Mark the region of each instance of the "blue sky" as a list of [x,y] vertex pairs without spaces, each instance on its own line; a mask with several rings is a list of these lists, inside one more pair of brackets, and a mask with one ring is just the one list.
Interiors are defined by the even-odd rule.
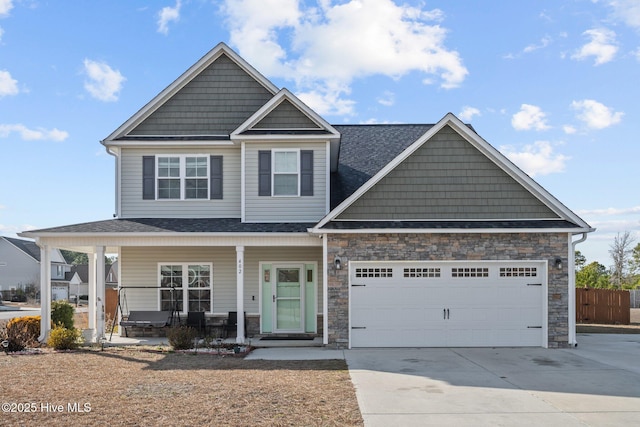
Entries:
[[640,240],[640,210],[638,169],[640,149],[640,0],[446,0],[430,1],[352,0],[334,1],[256,0],[216,1],[194,0],[89,2],[84,0],[0,0],[0,234],[10,236],[25,230],[111,218],[114,211],[114,161],[98,143],[222,40],[227,43],[279,87],[287,87],[331,123],[435,123],[450,111],[474,126],[478,133],[597,230],[578,248],[590,260],[612,265],[608,251],[616,234],[629,231]]

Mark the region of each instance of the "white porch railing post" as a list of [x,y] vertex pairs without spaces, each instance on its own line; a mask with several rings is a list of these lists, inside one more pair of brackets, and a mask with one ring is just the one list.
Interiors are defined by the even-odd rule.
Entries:
[[41,324],[39,340],[41,343],[47,340],[51,326],[51,249],[49,245],[40,246],[40,289],[41,311]]
[[236,254],[237,286],[237,335],[236,342],[239,344],[244,343],[245,339],[244,333],[245,329],[244,304],[244,246],[236,246]]

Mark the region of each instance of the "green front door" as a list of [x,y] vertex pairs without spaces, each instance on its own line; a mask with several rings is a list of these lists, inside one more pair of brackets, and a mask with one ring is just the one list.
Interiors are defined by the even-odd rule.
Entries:
[[301,284],[302,278],[303,266],[289,266],[285,267],[277,267],[275,270],[276,279],[274,297],[274,332],[304,332],[304,288]]

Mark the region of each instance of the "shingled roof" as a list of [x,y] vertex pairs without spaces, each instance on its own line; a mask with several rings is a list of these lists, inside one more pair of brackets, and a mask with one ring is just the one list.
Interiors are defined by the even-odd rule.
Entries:
[[50,233],[306,233],[308,228],[314,227],[315,223],[242,223],[240,218],[131,218],[129,219],[114,219],[78,224],[55,227],[37,230],[39,232]]
[[382,124],[364,125],[334,125],[335,129],[341,133],[341,142],[338,168],[337,173],[332,175],[331,188],[331,210],[352,194],[368,180],[377,173],[434,125],[432,124]]
[[4,239],[23,252],[34,259],[39,262],[40,260],[40,248],[33,241],[14,238],[4,236],[0,236],[0,238]]

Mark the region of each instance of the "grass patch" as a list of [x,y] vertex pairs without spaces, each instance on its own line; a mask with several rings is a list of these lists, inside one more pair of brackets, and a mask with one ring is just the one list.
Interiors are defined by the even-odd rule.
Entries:
[[[249,360],[205,354],[194,355],[167,351],[160,348],[113,348],[56,353],[46,352],[30,355],[0,355],[0,371],[7,373],[0,392],[1,402],[35,403],[38,410],[33,413],[2,413],[2,426],[35,425],[59,426],[78,425],[103,425],[118,426],[141,425],[212,425],[259,426],[320,425],[361,426],[363,422],[345,361],[341,360],[315,361],[271,361]],[[64,411],[53,413],[41,410],[41,404],[64,405]],[[69,403],[85,409],[84,403],[90,404],[90,412],[74,413],[67,410]]]

